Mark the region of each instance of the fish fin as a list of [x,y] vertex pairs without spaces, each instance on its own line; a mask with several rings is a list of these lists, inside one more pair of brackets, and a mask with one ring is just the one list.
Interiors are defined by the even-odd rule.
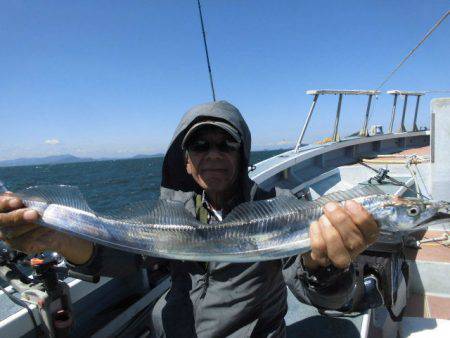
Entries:
[[247,223],[257,219],[265,218],[266,217],[271,218],[279,214],[284,214],[291,211],[295,212],[304,210],[316,206],[315,201],[300,200],[293,196],[281,196],[269,199],[242,203],[236,207],[225,217],[224,222],[232,222],[237,221]]
[[143,201],[135,203],[132,203],[120,209],[103,213],[98,216],[119,221],[125,221],[130,223],[146,225],[179,225],[196,226],[197,221],[193,215],[186,210],[183,203],[165,200],[158,200],[156,203],[148,201]]
[[131,203],[121,208],[100,213],[97,215],[100,217],[116,221],[126,221],[131,223],[140,224],[145,224],[151,223],[151,216],[155,203],[148,201],[140,201],[142,202]]
[[22,199],[25,205],[30,204],[35,201],[39,202],[43,202],[47,204],[56,204],[74,208],[88,212],[93,212],[91,208],[88,205],[82,193],[77,187],[65,185],[45,185],[41,186],[35,186],[27,188],[15,194]]
[[150,216],[154,221],[155,219],[155,224],[164,224],[173,225],[188,226],[198,228],[205,225],[199,221],[186,209],[184,204],[180,202],[176,201],[168,200],[158,200]]
[[375,195],[384,195],[385,193],[379,188],[373,185],[359,185],[347,190],[338,191],[328,194],[324,195],[313,201],[322,206],[329,202],[341,202],[347,200],[354,199],[358,197],[361,197]]

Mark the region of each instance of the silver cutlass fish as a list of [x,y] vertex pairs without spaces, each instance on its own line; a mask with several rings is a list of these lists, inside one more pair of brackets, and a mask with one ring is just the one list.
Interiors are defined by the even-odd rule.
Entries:
[[322,206],[329,201],[341,202],[352,199],[360,203],[373,215],[379,226],[381,233],[394,239],[407,233],[421,229],[444,209],[448,212],[448,203],[424,201],[414,198],[400,198],[387,195],[374,186],[358,186],[350,190],[332,193],[313,201],[299,200],[293,196],[278,197],[267,200],[243,203],[233,209],[220,224],[204,224],[195,219],[179,202],[159,201],[153,206],[149,203],[134,204],[119,212],[104,214],[96,213],[89,207],[80,191],[75,187],[59,185],[30,187],[17,194],[27,207],[37,210],[41,216],[39,223],[44,226],[104,245],[127,251],[163,258],[200,261],[251,262],[277,259],[295,255],[310,250],[309,225],[322,215]]

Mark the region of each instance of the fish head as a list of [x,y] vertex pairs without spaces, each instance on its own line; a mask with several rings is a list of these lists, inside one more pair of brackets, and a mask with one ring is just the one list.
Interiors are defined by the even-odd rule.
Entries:
[[383,203],[381,207],[374,211],[374,216],[377,221],[382,232],[384,231],[391,232],[411,232],[420,230],[426,227],[428,222],[436,218],[440,214],[445,202],[440,202],[428,201],[417,198],[410,198],[394,197]]

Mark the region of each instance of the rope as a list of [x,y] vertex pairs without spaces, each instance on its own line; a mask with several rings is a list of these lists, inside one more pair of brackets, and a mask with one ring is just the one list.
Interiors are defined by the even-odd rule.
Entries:
[[428,197],[429,195],[432,200],[433,198],[433,197],[430,192],[429,192],[424,180],[424,179],[418,167],[417,168],[417,164],[415,164],[416,168],[417,175],[419,176],[421,181],[422,181],[422,185],[425,189],[425,191]]
[[431,29],[417,45],[417,46],[410,51],[407,56],[402,59],[402,60],[395,69],[391,71],[384,81],[378,86],[377,90],[381,89],[387,82],[398,70],[407,60],[410,56],[412,56],[417,49],[421,46],[438,27],[446,18],[446,17],[450,15],[450,10],[449,10],[441,17]]
[[415,171],[412,167],[412,164],[415,159],[416,161],[417,155],[413,154],[413,155],[409,157],[405,165],[410,174],[414,181],[416,189],[416,195],[419,199],[422,194],[417,177],[416,173],[417,169],[417,165],[415,163]]
[[389,170],[385,169],[382,169],[378,170],[363,162],[362,158],[358,163],[377,173],[374,177],[370,178],[367,184],[372,185],[371,181],[376,180],[379,184],[383,184],[381,183],[386,180],[390,181],[390,183],[397,186],[401,186],[410,191],[416,194],[419,194],[421,198],[423,198],[429,200],[430,198],[422,194],[420,191],[414,190],[409,187],[404,183],[388,175]]
[[427,94],[442,93],[450,93],[450,90],[431,90],[427,91],[423,91]]

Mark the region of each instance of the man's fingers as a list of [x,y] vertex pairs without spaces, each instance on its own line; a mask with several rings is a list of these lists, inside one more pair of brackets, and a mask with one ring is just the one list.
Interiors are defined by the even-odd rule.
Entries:
[[36,211],[28,209],[20,209],[7,213],[0,213],[0,240],[8,241],[12,239],[20,236],[34,229],[39,226],[32,223],[37,221],[39,217],[38,213]]
[[36,210],[26,209],[19,209],[3,215],[4,216],[10,216],[6,218],[9,219],[11,225],[18,225],[23,223],[34,222],[38,220],[39,216],[39,215]]
[[322,215],[319,220],[322,235],[326,243],[327,249],[327,255],[334,265],[339,268],[346,268],[350,265],[351,261],[351,257],[343,242],[343,241],[338,231],[334,227],[325,215]]
[[39,216],[38,212],[34,210],[30,209],[26,209],[23,214],[23,217],[24,221],[29,222],[34,222],[38,220]]
[[13,196],[14,194],[14,193],[10,191],[7,191],[3,192],[1,195],[0,193],[0,197],[3,196]]
[[0,213],[0,229],[6,226],[7,227],[12,226],[16,226],[37,221],[40,215],[34,210],[28,209],[19,209],[6,213]]
[[325,241],[322,236],[320,227],[319,222],[315,221],[310,224],[310,232],[311,252],[310,257],[317,265],[325,267],[331,263],[327,257],[327,247]]
[[0,196],[0,213],[2,213],[14,210],[23,207],[23,203],[22,202],[19,198],[12,196],[11,196],[4,195]]
[[329,203],[325,205],[324,211],[327,218],[333,225],[338,232],[342,239],[345,246],[352,256],[355,255],[355,256],[361,252],[367,247],[365,238],[361,232],[348,213],[341,207],[336,203]]
[[379,235],[379,231],[377,223],[368,211],[358,203],[354,201],[350,200],[345,202],[345,208],[353,221],[361,232],[365,239],[368,245],[374,243]]

